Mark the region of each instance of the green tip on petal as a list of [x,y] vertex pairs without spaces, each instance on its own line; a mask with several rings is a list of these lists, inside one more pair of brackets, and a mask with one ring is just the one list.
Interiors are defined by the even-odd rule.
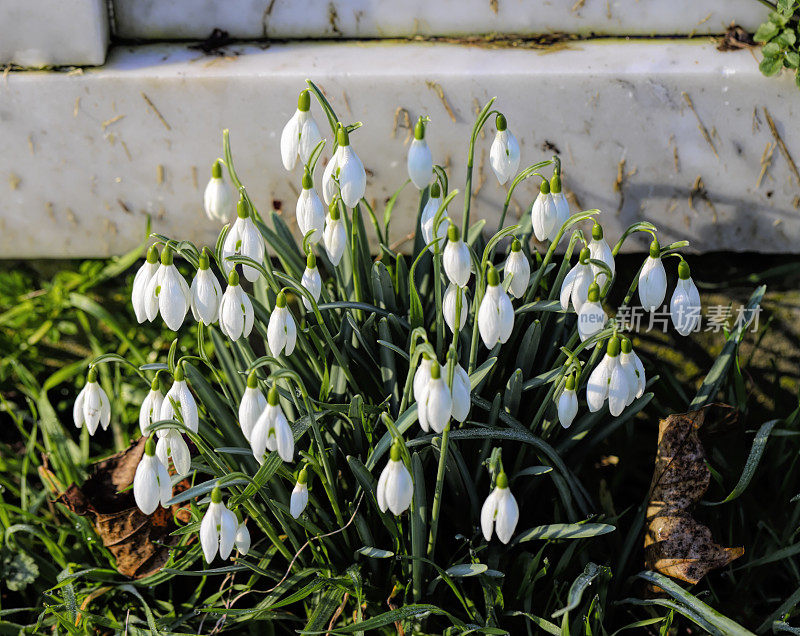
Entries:
[[609,340],[607,348],[607,354],[611,357],[615,357],[619,355],[621,346],[620,343],[620,338],[614,334]]
[[309,90],[305,89],[300,92],[298,99],[298,109],[302,112],[308,112],[310,109],[311,100]]
[[459,241],[460,237],[460,232],[457,226],[450,224],[447,233],[448,241],[455,242]]
[[508,480],[507,476],[505,472],[500,472],[497,477],[496,486],[501,489],[508,489]]
[[584,264],[586,264],[590,258],[590,251],[588,247],[584,247],[579,254],[579,261]]
[[507,130],[507,122],[506,118],[502,113],[498,113],[496,117],[495,123],[497,131],[500,132]]
[[212,165],[211,175],[213,179],[218,179],[222,178],[222,168],[221,163],[219,159],[216,159]]
[[164,249],[162,250],[161,257],[161,264],[165,266],[173,265],[173,253],[172,249],[169,245],[165,245]]
[[487,275],[487,281],[488,285],[493,287],[499,285],[499,275],[496,269],[492,266],[490,266]]
[[588,302],[597,302],[599,299],[599,295],[600,291],[598,283],[593,283],[589,286],[588,293]]
[[561,185],[561,180],[560,175],[556,173],[551,177],[550,184],[550,189],[552,193],[556,194],[560,193],[562,188]]
[[595,222],[592,228],[592,238],[595,240],[599,240],[603,239],[604,235],[603,230],[601,225]]
[[337,144],[341,147],[345,147],[349,145],[349,135],[346,128],[342,125],[337,132]]
[[575,380],[575,376],[572,374],[567,377],[565,384],[565,389],[568,390],[574,391],[575,389],[576,382]]
[[152,391],[156,391],[160,390],[160,384],[158,376],[156,373],[156,377],[152,380],[150,387]]
[[228,276],[228,284],[231,286],[239,286],[239,276],[236,270],[232,269]]
[[258,387],[258,382],[257,377],[255,371],[251,371],[248,376],[247,381],[247,388],[254,389]]
[[246,201],[245,201],[244,197],[240,197],[239,201],[237,203],[237,216],[240,218],[248,218],[249,214]]
[[659,243],[657,239],[653,239],[649,249],[649,253],[651,258],[660,258],[660,247]]
[[315,269],[316,267],[316,258],[314,253],[310,252],[307,256],[306,264],[308,269]]
[[97,382],[97,371],[96,367],[91,367],[88,372],[87,377],[87,382],[92,383]]
[[425,136],[425,122],[421,116],[420,116],[418,120],[415,125],[414,132],[414,136],[416,140],[423,140]]
[[629,338],[625,337],[621,337],[621,349],[622,353],[629,354],[632,350],[632,344]]
[[301,185],[304,190],[309,190],[313,188],[313,179],[307,167],[306,167],[303,174],[302,181]]
[[176,369],[174,373],[174,379],[177,383],[178,382],[184,381],[185,377],[184,369],[182,364],[179,364]]
[[334,199],[329,206],[329,213],[332,220],[338,220],[340,217],[340,213],[337,199]]
[[550,192],[550,185],[548,181],[547,180],[543,180],[540,185],[540,192],[543,194],[549,194]]
[[521,250],[521,244],[519,240],[515,238],[512,242],[511,247],[511,251],[514,252],[520,252]]
[[151,457],[155,455],[156,444],[153,436],[151,435],[147,440],[145,446],[145,451],[144,451],[146,455]]
[[430,186],[430,190],[429,197],[432,198],[439,198],[441,195],[441,190],[439,185],[437,181],[436,183],[434,183]]
[[303,467],[300,472],[298,476],[297,483],[302,484],[307,484],[308,480],[308,475],[307,468]]
[[156,245],[151,245],[147,252],[147,262],[151,264],[156,264],[159,260],[159,254]]
[[278,391],[277,384],[274,384],[270,387],[267,398],[269,405],[273,406],[277,406],[279,402],[279,396]]
[[681,280],[685,280],[689,279],[691,275],[690,272],[690,268],[688,264],[685,260],[681,260],[678,266],[678,275]]
[[437,361],[431,365],[431,379],[437,380],[441,378],[441,369]]
[[423,359],[426,360],[431,360],[431,356],[426,352],[423,352]]
[[198,267],[199,270],[208,270],[210,267],[209,258],[207,253],[204,249],[199,258],[199,262]]
[[402,457],[402,452],[401,443],[399,439],[395,439],[390,450],[390,457],[391,461],[401,461]]
[[211,492],[211,499],[212,503],[219,504],[222,500],[222,494],[220,488],[215,486]]
[[285,293],[282,291],[278,293],[276,300],[276,307],[279,308],[285,308],[286,306],[286,298]]

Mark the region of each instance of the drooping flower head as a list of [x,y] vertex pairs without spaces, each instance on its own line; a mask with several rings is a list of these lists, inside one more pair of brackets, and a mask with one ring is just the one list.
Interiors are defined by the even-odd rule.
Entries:
[[685,260],[681,259],[678,268],[678,282],[670,303],[670,314],[672,322],[676,329],[681,335],[686,336],[697,328],[700,318],[701,301],[697,288],[691,277],[689,265]]
[[500,472],[497,477],[496,486],[484,502],[481,512],[481,524],[482,532],[486,541],[490,541],[494,532],[502,543],[506,544],[510,541],[519,519],[519,507],[509,488],[508,479],[504,472]]
[[241,336],[246,338],[250,335],[254,322],[254,312],[251,300],[241,287],[239,283],[239,276],[235,270],[231,270],[228,276],[228,286],[220,301],[219,318],[220,330],[233,341],[238,340]]
[[296,483],[290,497],[290,513],[295,520],[302,514],[308,503],[309,497],[309,493],[307,484],[308,480],[307,468],[303,467],[300,472]]
[[164,435],[159,437],[156,447],[156,455],[161,463],[168,468],[170,456],[175,470],[180,476],[187,476],[191,469],[191,456],[187,445],[181,433],[175,429],[167,429],[164,433]]
[[[445,321],[451,332],[455,332],[458,312],[458,330],[463,329],[466,323],[466,320],[469,309],[466,287],[459,287],[455,284],[451,282],[448,286],[443,297],[442,305],[442,309]],[[459,295],[461,299],[459,309],[458,302]]]
[[604,357],[591,374],[587,383],[586,396],[588,408],[592,412],[597,412],[601,407],[608,398],[610,414],[615,417],[621,414],[625,407],[632,401],[631,397],[637,389],[636,378],[629,369],[622,366],[620,359],[621,344],[619,336],[614,335],[608,342],[606,353]]
[[150,428],[152,424],[159,420],[164,397],[160,388],[160,382],[157,373],[151,384],[151,387],[140,408],[139,419],[140,430],[143,436],[151,434]]
[[490,266],[487,275],[487,288],[478,311],[478,326],[481,337],[486,347],[490,349],[498,343],[505,343],[510,337],[513,330],[514,320],[514,311],[510,299],[500,284],[499,275],[494,267]]
[[322,240],[325,222],[325,208],[313,186],[313,180],[307,166],[302,179],[302,189],[296,205],[296,220],[301,233],[305,237],[308,233],[312,232],[308,239],[311,244],[316,244]]
[[433,163],[432,154],[425,139],[426,126],[424,117],[420,116],[414,128],[414,138],[409,149],[407,161],[407,168],[409,176],[414,185],[417,189],[422,190],[429,185],[434,177],[433,170]]
[[451,223],[447,229],[447,234],[448,240],[443,252],[443,264],[447,277],[451,282],[460,287],[465,287],[469,281],[471,273],[471,260],[468,246],[461,238],[459,228]]
[[267,332],[267,336],[269,348],[272,354],[276,357],[282,354],[289,356],[293,352],[296,341],[296,326],[293,318],[286,304],[286,294],[282,291],[277,294],[275,307],[270,316]]
[[578,328],[579,336],[582,342],[601,331],[608,318],[599,300],[599,287],[596,283],[592,283],[589,287],[587,295],[587,302],[584,303],[578,313]]
[[305,89],[299,94],[297,110],[289,120],[282,131],[280,143],[282,163],[287,171],[293,170],[299,155],[303,164],[307,164],[312,153],[317,145],[322,139],[319,129],[310,111],[311,100],[309,91]]
[[80,428],[85,425],[90,435],[94,434],[100,424],[105,431],[110,424],[110,404],[107,395],[98,382],[96,367],[91,367],[88,372],[86,384],[77,396],[73,409],[73,420],[76,427]]
[[205,213],[210,220],[224,224],[230,222],[234,209],[234,194],[233,190],[225,180],[223,174],[221,162],[218,158],[212,165],[211,177],[204,191],[204,207]]
[[[328,206],[338,193],[342,194],[341,199],[348,208],[354,208],[364,196],[366,185],[366,173],[362,162],[350,145],[349,134],[346,127],[340,124],[337,133],[337,142],[338,146],[332,158],[327,165],[323,174],[323,197]],[[338,189],[335,181],[338,180]]]
[[569,428],[573,421],[578,411],[578,403],[575,389],[576,383],[575,376],[571,374],[566,378],[564,389],[558,399],[557,406],[557,412],[559,421],[563,428]]
[[273,384],[267,395],[267,405],[252,430],[250,441],[254,456],[262,464],[266,450],[277,451],[282,460],[288,462],[292,461],[294,450],[294,436],[280,405],[277,385]]
[[251,438],[253,428],[267,405],[267,400],[263,393],[260,389],[255,371],[253,371],[248,375],[246,388],[243,394],[238,410],[239,422],[245,439],[249,442]]
[[[441,193],[441,189],[437,181],[430,186],[429,193],[429,197],[423,209],[420,219],[421,230],[426,245],[430,244],[435,238],[444,239],[449,230],[450,222],[446,216],[441,219],[434,237],[434,226],[435,218],[442,203]],[[428,248],[431,253],[435,253],[436,247],[432,245]]]
[[191,305],[191,293],[188,285],[174,264],[173,259],[173,251],[171,245],[165,245],[161,253],[161,264],[153,277],[149,280],[145,295],[145,307],[148,320],[152,321],[159,314],[170,329],[177,332],[180,328]]
[[579,255],[579,260],[577,264],[571,268],[563,280],[560,292],[560,303],[563,310],[567,310],[571,301],[576,312],[579,313],[583,305],[588,300],[588,290],[594,279],[591,266],[589,262],[591,257],[589,248],[584,246]]
[[347,236],[346,229],[340,217],[340,212],[338,204],[338,199],[333,198],[329,206],[329,212],[327,217],[323,235],[324,246],[329,259],[335,268],[341,260],[347,245]]
[[150,282],[157,272],[159,268],[159,254],[156,245],[151,245],[147,252],[146,261],[137,272],[134,279],[131,298],[134,311],[138,322],[142,323],[148,318],[147,311],[147,300],[146,293]]
[[666,293],[666,274],[660,254],[660,247],[658,242],[655,238],[651,244],[649,254],[640,272],[638,280],[638,294],[643,307],[652,312],[657,310],[663,304]]
[[222,560],[227,559],[233,549],[236,539],[238,528],[236,515],[223,504],[220,488],[216,487],[211,491],[211,501],[201,523],[200,532],[200,541],[206,563],[211,563],[218,553]]
[[550,192],[550,184],[544,179],[540,185],[540,191],[533,203],[531,209],[531,217],[534,234],[537,240],[541,242],[554,238],[560,228],[556,228],[558,216],[554,200]]
[[[265,247],[261,234],[256,227],[247,203],[242,196],[237,204],[237,218],[227,235],[223,244],[222,253],[222,265],[226,275],[235,269],[235,265],[232,261],[228,260],[230,256],[238,255],[247,257],[260,264],[264,263]],[[245,263],[242,267],[243,274],[248,281],[255,282],[260,274],[259,270]]]
[[[316,303],[319,301],[322,288],[322,280],[316,262],[316,258],[313,252],[309,252],[306,263],[306,267],[301,280],[301,284],[311,295]],[[312,311],[312,304],[304,295],[302,298],[303,304],[308,311]]]
[[210,325],[218,320],[222,291],[218,280],[210,268],[210,262],[208,250],[204,247],[200,255],[198,269],[190,287],[191,297],[191,311],[196,321]]
[[552,175],[550,182],[550,190],[555,211],[555,221],[552,229],[548,237],[551,241],[555,241],[559,232],[570,216],[570,211],[568,202],[565,195],[562,191],[562,186],[560,169]]
[[133,490],[134,498],[138,508],[146,515],[152,514],[160,504],[165,508],[169,507],[167,503],[172,497],[172,490],[170,478],[166,468],[156,456],[155,442],[152,436],[146,441],[144,453],[136,469],[133,482]]
[[[604,237],[602,226],[595,222],[592,229],[592,238],[588,246],[591,259],[601,261],[607,265],[613,277],[615,270],[615,263],[612,251]],[[601,290],[607,281],[607,274],[597,265],[591,264],[592,273]]]
[[527,290],[530,279],[530,265],[527,257],[522,250],[519,240],[514,239],[511,246],[511,250],[504,267],[504,280],[511,276],[511,282],[508,288],[509,292],[516,298],[521,298]]
[[[183,365],[178,365],[174,373],[174,381],[162,403],[159,419],[164,420],[176,419],[176,413],[180,413],[182,422],[187,429],[197,433],[199,424],[198,413],[196,402],[186,383]],[[160,437],[166,434],[166,430],[159,430],[156,434]]]
[[515,176],[519,167],[520,157],[520,150],[518,142],[512,133],[508,130],[506,118],[503,114],[497,114],[495,122],[497,131],[490,149],[490,164],[498,180],[501,185]]
[[454,369],[453,381],[451,389],[452,403],[452,418],[459,422],[464,422],[471,408],[471,384],[469,376],[464,368],[457,362]]
[[442,433],[451,416],[452,410],[452,397],[446,381],[442,374],[442,369],[436,360],[431,361],[428,382],[421,386],[420,399],[418,403],[418,417],[420,425],[426,432],[431,429],[437,433]]
[[390,459],[381,474],[377,486],[377,499],[380,510],[385,513],[388,508],[395,515],[399,515],[410,506],[413,495],[413,484],[411,476],[402,459],[401,441],[396,438],[390,450]]

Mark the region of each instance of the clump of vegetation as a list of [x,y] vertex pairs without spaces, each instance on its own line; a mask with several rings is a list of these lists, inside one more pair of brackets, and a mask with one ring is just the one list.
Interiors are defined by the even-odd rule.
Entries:
[[775,75],[785,68],[794,72],[795,81],[800,88],[800,44],[798,40],[798,11],[800,4],[797,0],[778,0],[776,4],[764,2],[773,9],[769,13],[768,20],[761,24],[754,35],[754,41],[762,44],[762,50],[763,58],[758,66],[764,75],[769,76]]

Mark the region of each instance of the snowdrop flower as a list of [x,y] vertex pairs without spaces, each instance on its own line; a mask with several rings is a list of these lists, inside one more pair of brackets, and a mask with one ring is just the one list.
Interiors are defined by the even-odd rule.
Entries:
[[167,502],[172,498],[172,490],[170,478],[166,468],[155,455],[155,443],[152,437],[147,440],[144,453],[136,469],[133,484],[133,493],[136,504],[143,514],[148,515],[152,514],[160,503],[164,508],[168,508]]
[[253,428],[267,405],[267,401],[262,391],[260,390],[255,372],[255,370],[248,375],[247,384],[240,403],[238,411],[239,422],[245,439],[250,442]]
[[298,156],[304,164],[307,164],[313,151],[322,138],[315,120],[310,112],[310,95],[308,89],[301,91],[299,96],[297,110],[287,123],[282,131],[280,143],[282,163],[287,171],[293,170]]
[[691,277],[689,265],[685,260],[681,260],[678,267],[679,280],[670,302],[670,313],[672,322],[676,329],[681,335],[686,336],[694,330],[699,324],[701,303],[699,293]]
[[421,116],[417,122],[414,129],[414,138],[409,149],[407,161],[407,168],[409,176],[411,180],[417,189],[422,190],[429,185],[434,177],[433,172],[433,161],[431,152],[425,140],[425,121]]
[[413,494],[413,484],[411,476],[402,459],[401,442],[396,438],[390,450],[390,459],[381,474],[377,486],[377,499],[380,510],[385,513],[388,508],[395,515],[399,515],[410,506]]
[[[199,423],[197,406],[194,398],[186,383],[183,366],[179,365],[175,370],[173,383],[162,402],[159,416],[159,420],[168,420],[175,419],[176,415],[175,407],[179,409],[183,425],[192,432],[197,433]],[[165,430],[158,430],[157,435],[162,438],[168,432]]]
[[554,239],[560,228],[556,228],[557,218],[557,212],[554,200],[550,192],[550,184],[544,179],[540,186],[540,191],[532,205],[531,212],[532,223],[534,234],[537,240],[541,242]]
[[296,204],[296,220],[301,233],[305,237],[309,232],[313,231],[308,240],[311,244],[316,244],[322,239],[325,223],[325,209],[322,202],[313,187],[313,180],[307,167],[302,178],[302,189]]
[[234,341],[238,340],[242,336],[246,338],[250,335],[254,321],[254,310],[248,295],[244,292],[239,284],[239,277],[236,271],[232,270],[228,276],[228,286],[221,299],[219,313],[219,321],[220,331]]
[[626,402],[626,406],[642,395],[646,387],[645,372],[641,361],[632,349],[631,341],[625,337],[621,337],[620,366],[627,375],[629,387],[629,395]]
[[159,437],[156,447],[156,455],[163,466],[168,467],[169,463],[169,458],[171,457],[175,470],[179,475],[184,476],[188,475],[191,469],[191,456],[187,445],[183,437],[179,431],[175,429],[168,429],[163,436]]
[[579,254],[579,262],[573,267],[572,267],[563,280],[560,292],[560,303],[563,310],[567,310],[571,301],[576,312],[579,313],[583,305],[587,301],[588,295],[588,290],[594,279],[592,268],[589,262],[590,257],[590,250],[584,247]]
[[655,238],[651,244],[649,254],[640,272],[638,280],[638,293],[642,306],[652,312],[659,308],[663,304],[666,293],[666,273],[660,255],[660,247],[658,242]]
[[199,258],[199,267],[190,287],[191,297],[191,311],[196,321],[210,325],[218,320],[219,308],[222,295],[221,287],[216,277],[210,269],[208,251],[204,248]]
[[568,202],[562,190],[561,178],[558,172],[551,177],[550,188],[552,198],[555,211],[555,223],[550,237],[553,241],[564,224],[570,218],[570,211]]
[[590,376],[587,385],[586,394],[587,404],[591,412],[597,412],[602,406],[607,398],[609,402],[609,411],[613,417],[620,415],[629,402],[630,392],[636,388],[631,382],[635,382],[635,378],[620,364],[620,340],[618,336],[613,336],[609,341],[606,354],[603,359],[593,371]]
[[[603,229],[598,223],[594,223],[592,231],[592,239],[589,243],[590,258],[605,263],[613,276],[615,272],[615,263],[612,251],[608,244],[604,238]],[[604,286],[607,280],[607,274],[599,267],[592,263],[591,268],[596,281],[601,288]]]
[[73,409],[73,419],[76,427],[80,428],[85,424],[92,437],[100,424],[105,431],[110,423],[110,404],[107,395],[97,381],[97,371],[95,367],[90,367],[87,377],[87,382],[76,398]]
[[454,333],[456,324],[457,302],[459,291],[461,296],[461,301],[458,325],[459,331],[465,326],[469,306],[465,287],[457,287],[454,283],[450,283],[445,292],[443,299],[443,313],[445,321],[449,329]]
[[443,252],[443,263],[446,274],[451,282],[460,287],[466,287],[471,275],[471,260],[468,246],[461,239],[459,230],[456,226],[451,224],[447,230],[448,241]]
[[506,261],[504,268],[504,282],[511,274],[512,278],[508,290],[514,298],[519,298],[523,296],[527,289],[530,278],[530,265],[527,257],[521,249],[521,243],[515,238],[511,246],[511,251]]
[[282,460],[288,462],[292,461],[294,450],[294,437],[291,429],[279,403],[277,386],[273,385],[268,392],[267,405],[257,421],[251,433],[250,443],[255,457],[259,463],[263,463],[265,451],[277,451]]
[[514,319],[514,309],[507,294],[500,285],[499,275],[494,267],[490,266],[487,275],[487,288],[478,311],[478,326],[481,337],[486,347],[490,349],[498,343],[505,343],[510,337],[513,329]]
[[218,158],[212,166],[212,175],[204,191],[204,208],[206,216],[211,220],[224,224],[229,222],[233,212],[234,202],[234,196],[232,188],[226,182],[223,177],[221,162]]
[[246,556],[251,546],[251,538],[245,522],[243,520],[237,527],[235,538],[235,545],[237,550],[242,556]]
[[484,537],[488,543],[491,539],[494,531],[501,542],[507,544],[512,536],[519,519],[519,507],[509,488],[507,475],[501,471],[497,477],[496,486],[484,502],[481,511],[481,526]]
[[345,127],[340,125],[337,134],[337,140],[338,146],[332,158],[329,162],[323,174],[323,197],[326,204],[330,205],[337,192],[337,186],[334,179],[338,179],[338,190],[345,205],[351,208],[355,207],[364,196],[366,185],[366,174],[363,164],[350,145],[349,140],[349,135]]
[[582,342],[601,331],[608,318],[599,301],[599,287],[595,282],[589,286],[587,302],[582,305],[578,315],[578,329],[580,338]]
[[564,389],[559,397],[557,405],[557,412],[559,421],[563,428],[569,428],[578,412],[578,402],[575,387],[576,382],[574,375],[569,375],[566,380]]
[[[322,287],[322,279],[316,264],[316,258],[313,253],[309,253],[307,257],[307,264],[301,279],[301,284],[311,295],[316,303],[319,301]],[[303,295],[302,300],[304,306],[308,311],[312,311],[312,303]]]
[[421,403],[424,390],[426,389],[430,378],[430,372],[433,362],[431,358],[427,353],[423,353],[418,367],[413,380],[413,392],[414,398],[417,403]]
[[148,283],[145,294],[145,307],[148,320],[152,322],[159,313],[168,327],[174,331],[178,331],[191,305],[191,293],[188,285],[173,263],[173,256],[172,249],[168,244],[161,252],[161,264],[155,274]]
[[290,513],[295,520],[300,516],[308,504],[309,496],[307,483],[308,479],[307,470],[305,466],[300,472],[295,486],[290,497]]
[[143,323],[147,317],[147,312],[146,291],[150,282],[155,275],[159,268],[159,255],[156,246],[154,244],[148,249],[146,261],[137,272],[134,279],[131,298],[134,311],[138,322]]
[[420,425],[426,433],[431,429],[437,433],[442,433],[450,418],[452,410],[452,399],[450,390],[442,374],[441,366],[435,361],[431,361],[430,375],[427,383],[421,387],[421,399],[418,403],[418,417]]
[[335,268],[338,265],[344,253],[347,242],[347,236],[345,227],[340,217],[340,213],[337,200],[334,198],[329,207],[329,213],[327,217],[323,235],[323,241],[329,259]]
[[286,298],[284,292],[282,291],[277,295],[275,308],[270,315],[267,332],[268,345],[271,352],[276,357],[283,353],[287,356],[291,355],[295,347],[296,341],[296,328],[294,320],[286,305]]
[[498,180],[501,185],[516,175],[520,160],[520,149],[517,140],[507,127],[505,115],[499,114],[496,117],[496,134],[490,149],[490,164]]
[[150,427],[161,418],[161,406],[164,402],[164,395],[161,391],[161,386],[158,380],[158,375],[157,373],[150,386],[150,390],[145,397],[139,412],[139,429],[143,435],[147,435],[151,434]]
[[[448,233],[450,225],[449,219],[445,216],[441,218],[434,238],[434,223],[436,215],[442,203],[440,187],[438,183],[433,183],[430,187],[429,196],[420,218],[421,231],[426,245],[430,244],[435,238],[443,239]],[[431,253],[435,253],[437,247],[432,245],[428,248]],[[441,240],[438,245],[441,245]]]
[[200,542],[206,562],[211,564],[218,552],[221,559],[227,559],[232,551],[236,538],[238,527],[236,515],[223,504],[220,488],[216,487],[211,492],[211,501],[201,523],[200,532]]
[[471,407],[471,383],[468,374],[460,364],[456,362],[454,370],[453,381],[451,389],[452,405],[452,418],[461,423],[465,420]]
[[[227,258],[236,255],[245,256],[259,263],[263,264],[265,253],[265,248],[261,235],[256,227],[245,200],[241,198],[237,205],[237,218],[227,235],[223,244],[222,253],[223,267],[226,275],[235,270],[235,264]],[[256,268],[246,264],[241,267],[247,281],[255,282],[260,274]]]

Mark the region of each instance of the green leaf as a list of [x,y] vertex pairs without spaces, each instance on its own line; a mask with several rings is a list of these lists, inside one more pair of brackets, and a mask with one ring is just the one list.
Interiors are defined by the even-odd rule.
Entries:
[[445,570],[446,574],[452,577],[462,578],[476,576],[485,572],[488,570],[488,566],[481,563],[466,563],[454,565]]
[[733,500],[739,497],[747,487],[751,480],[760,461],[762,456],[771,432],[775,425],[782,421],[776,419],[765,423],[759,429],[755,437],[746,463],[738,482],[731,493],[724,500],[717,502],[710,502],[705,505],[719,505]]
[[768,57],[772,58],[777,56],[780,54],[781,46],[777,41],[773,41],[768,43],[763,46],[762,51],[765,58]]
[[616,530],[616,527],[608,524],[599,523],[567,524],[560,523],[558,524],[551,524],[534,527],[520,534],[515,538],[514,543],[520,543],[535,540],[580,539],[593,537],[607,534]]
[[785,54],[785,65],[790,68],[797,69],[800,65],[800,54],[796,51],[787,51]]
[[759,68],[762,73],[767,76],[772,76],[778,73],[784,65],[781,59],[777,57],[767,57],[765,56],[759,64]]
[[578,607],[584,592],[599,575],[606,574],[610,574],[610,569],[590,562],[586,566],[583,572],[574,581],[569,590],[567,597],[567,605],[563,608],[558,610],[551,615],[552,618],[556,618]]
[[[365,621],[354,623],[338,629],[330,633],[341,634],[350,634],[361,631],[373,630],[400,621],[406,620],[413,617],[421,617],[428,614],[449,615],[448,613],[434,605],[426,604],[410,604],[402,607],[373,617]],[[325,634],[325,631],[303,631],[302,634]]]
[[551,472],[553,468],[549,466],[532,466],[519,471],[514,477],[514,479],[525,476],[536,476],[544,474]]
[[363,546],[357,549],[356,552],[363,555],[368,557],[373,558],[383,559],[392,557],[396,554],[394,552],[373,547],[369,546]]

